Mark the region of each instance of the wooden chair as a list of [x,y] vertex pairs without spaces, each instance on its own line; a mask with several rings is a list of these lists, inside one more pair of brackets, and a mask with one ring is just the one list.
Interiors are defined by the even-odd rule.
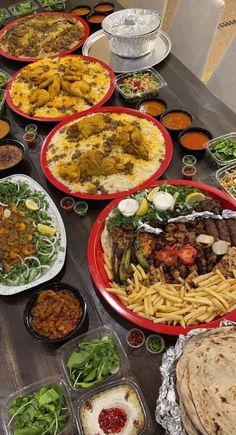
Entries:
[[225,52],[223,56],[216,67],[215,71],[212,74],[207,84],[207,85],[212,92],[229,107],[236,113],[236,35],[229,45]]
[[224,0],[180,0],[174,16],[170,25],[168,33],[172,40],[172,53],[193,72],[196,76],[201,77],[207,62],[210,51],[225,4]]

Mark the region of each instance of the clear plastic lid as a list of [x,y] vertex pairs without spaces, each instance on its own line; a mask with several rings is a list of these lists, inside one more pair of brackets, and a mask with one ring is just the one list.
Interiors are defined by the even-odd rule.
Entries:
[[[131,377],[132,378],[124,378],[114,381],[102,386],[97,387],[96,391],[91,391],[85,394],[79,399],[75,408],[76,412],[76,419],[78,426],[79,433],[86,435],[91,434],[90,429],[92,424],[93,433],[99,433],[105,419],[106,421],[106,415],[101,414],[112,412],[114,417],[116,416],[116,412],[122,411],[122,415],[118,414],[120,432],[126,434],[147,435],[153,433],[153,427],[149,411],[142,392],[137,383],[135,378]],[[109,417],[107,419],[109,422]]]
[[19,397],[29,396],[38,391],[43,387],[57,385],[61,390],[65,398],[65,408],[63,408],[64,412],[66,409],[68,414],[68,419],[64,426],[63,430],[55,432],[58,435],[71,435],[75,430],[75,419],[73,407],[72,402],[65,387],[63,380],[59,376],[55,375],[29,385],[22,388],[18,390],[5,399],[1,401],[1,418],[4,431],[6,435],[12,435],[14,431],[15,419],[12,420],[8,413],[9,408],[13,401]]
[[125,9],[121,11],[116,12],[108,16],[103,20],[102,25],[104,31],[114,36],[128,37],[145,35],[154,31],[158,29],[161,23],[161,19],[158,11],[154,10],[150,10],[142,9],[134,8],[136,9]]
[[[120,341],[118,336],[114,330],[107,325],[97,328],[74,339],[65,344],[57,350],[57,358],[62,375],[66,383],[68,389],[72,397],[75,397],[79,395],[83,392],[87,391],[96,387],[101,384],[105,383],[116,377],[120,377],[125,374],[128,370],[129,366],[126,354]],[[119,357],[120,361],[119,367],[113,372],[103,378],[97,383],[94,385],[84,387],[80,386],[75,386],[75,384],[71,378],[67,364],[73,353],[76,352],[81,351],[81,347],[82,343],[87,342],[91,342],[95,340],[105,340],[109,338],[112,338],[116,352]]]

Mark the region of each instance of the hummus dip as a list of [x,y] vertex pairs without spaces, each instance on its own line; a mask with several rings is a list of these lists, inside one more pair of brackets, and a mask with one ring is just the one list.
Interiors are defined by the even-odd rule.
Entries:
[[114,434],[118,433],[121,435],[135,435],[140,434],[144,427],[145,419],[142,407],[138,397],[134,389],[130,386],[125,384],[110,389],[95,395],[81,407],[80,414],[83,430],[85,435],[100,435],[113,433]]

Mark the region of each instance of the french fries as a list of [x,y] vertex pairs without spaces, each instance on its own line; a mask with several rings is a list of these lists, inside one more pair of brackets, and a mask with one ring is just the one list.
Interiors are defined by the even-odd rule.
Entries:
[[[119,287],[115,284],[105,290],[114,294],[131,310],[140,316],[153,321],[155,323],[165,323],[173,325],[180,325],[183,327],[211,321],[218,316],[222,316],[236,309],[236,272],[233,278],[226,279],[218,269],[205,275],[188,277],[186,281],[182,280],[177,284],[170,284],[160,281],[148,287],[143,282],[147,276],[145,272],[140,265],[136,266],[132,264],[133,277],[128,280],[126,287]],[[108,269],[108,263],[104,258],[105,264]]]

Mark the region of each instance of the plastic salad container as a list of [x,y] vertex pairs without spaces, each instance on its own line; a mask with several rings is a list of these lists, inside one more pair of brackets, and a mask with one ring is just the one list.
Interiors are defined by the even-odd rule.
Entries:
[[207,143],[207,149],[208,153],[213,160],[215,161],[218,166],[223,166],[236,162],[236,132],[233,132],[228,134],[217,137],[211,140]]
[[[8,410],[13,401],[20,396],[22,397],[31,395],[43,387],[55,384],[59,386],[65,398],[66,404],[64,407],[68,408],[61,411],[68,413],[68,418],[63,429],[54,433],[57,434],[70,435],[74,433],[75,427],[75,420],[73,408],[71,400],[66,389],[63,380],[58,376],[52,376],[41,381],[31,384],[20,389],[13,393],[9,397],[2,401],[2,417],[3,427],[6,435],[13,435],[14,427],[16,423],[16,419],[10,420],[13,418],[8,415]],[[48,400],[48,396],[43,399],[42,396],[44,392],[42,391],[41,397],[41,401],[49,404]],[[55,404],[54,397],[53,396],[55,395],[54,390],[49,393],[52,395],[52,401],[50,401],[51,404]],[[29,429],[29,424],[27,421],[27,429]],[[45,390],[45,394],[47,393]]]
[[10,6],[9,9],[12,15],[18,18],[21,17],[28,15],[34,12],[39,8],[37,4],[32,0],[27,0],[29,1],[24,1]]
[[111,51],[122,57],[129,58],[135,58],[143,56],[149,53],[154,49],[155,43],[161,23],[161,19],[158,10],[151,10],[135,8],[126,9],[112,13],[103,20],[102,27],[107,37]]
[[99,387],[95,390],[89,392],[83,395],[77,403],[76,410],[76,414],[79,433],[86,435],[91,434],[91,427],[95,434],[100,432],[101,428],[104,433],[110,433],[116,429],[116,433],[126,431],[125,433],[140,435],[147,435],[152,433],[152,426],[148,409],[141,391],[135,380],[128,378],[123,378]]
[[236,161],[235,163],[231,164],[220,169],[216,172],[216,179],[219,184],[223,190],[225,190],[230,196],[236,200]]
[[158,95],[159,91],[162,87],[166,86],[167,84],[161,75],[153,68],[149,68],[143,70],[131,72],[132,73],[121,74],[117,76],[115,81],[116,87],[119,92],[126,101],[130,103],[135,103],[147,97],[154,97]]
[[4,89],[0,89],[0,113],[1,115],[3,111],[5,106],[5,91]]
[[[57,350],[57,358],[63,378],[65,381],[71,395],[74,397],[79,395],[83,392],[87,390],[111,380],[113,378],[120,376],[124,373],[127,368],[128,364],[127,356],[117,335],[113,329],[105,325],[72,340],[61,347]],[[78,352],[82,350],[81,345],[85,342],[92,342],[95,340],[105,341],[107,337],[109,339],[111,338],[115,347],[115,351],[118,356],[117,360],[119,365],[118,367],[115,363],[115,368],[112,367],[110,372],[106,375],[102,375],[103,366],[106,369],[103,365],[104,361],[100,360],[95,362],[92,358],[91,361],[91,369],[86,374],[82,373],[81,381],[83,381],[83,386],[79,385],[76,387],[74,382],[70,379],[69,370],[66,365],[70,359],[72,366],[78,362],[77,358],[70,357],[74,352]],[[99,382],[93,383],[94,379],[96,381],[99,375],[101,370],[101,379]],[[109,353],[108,353],[109,360],[114,360],[114,357]],[[91,348],[82,349],[89,353]],[[73,378],[74,380],[77,376],[77,372],[74,373]],[[84,376],[87,375],[87,382],[85,382]],[[111,351],[109,347],[109,352]],[[108,362],[108,358],[106,358]],[[82,366],[84,368],[83,363]]]
[[0,28],[1,28],[6,25],[8,19],[10,15],[9,14],[7,10],[3,8],[0,8]]

